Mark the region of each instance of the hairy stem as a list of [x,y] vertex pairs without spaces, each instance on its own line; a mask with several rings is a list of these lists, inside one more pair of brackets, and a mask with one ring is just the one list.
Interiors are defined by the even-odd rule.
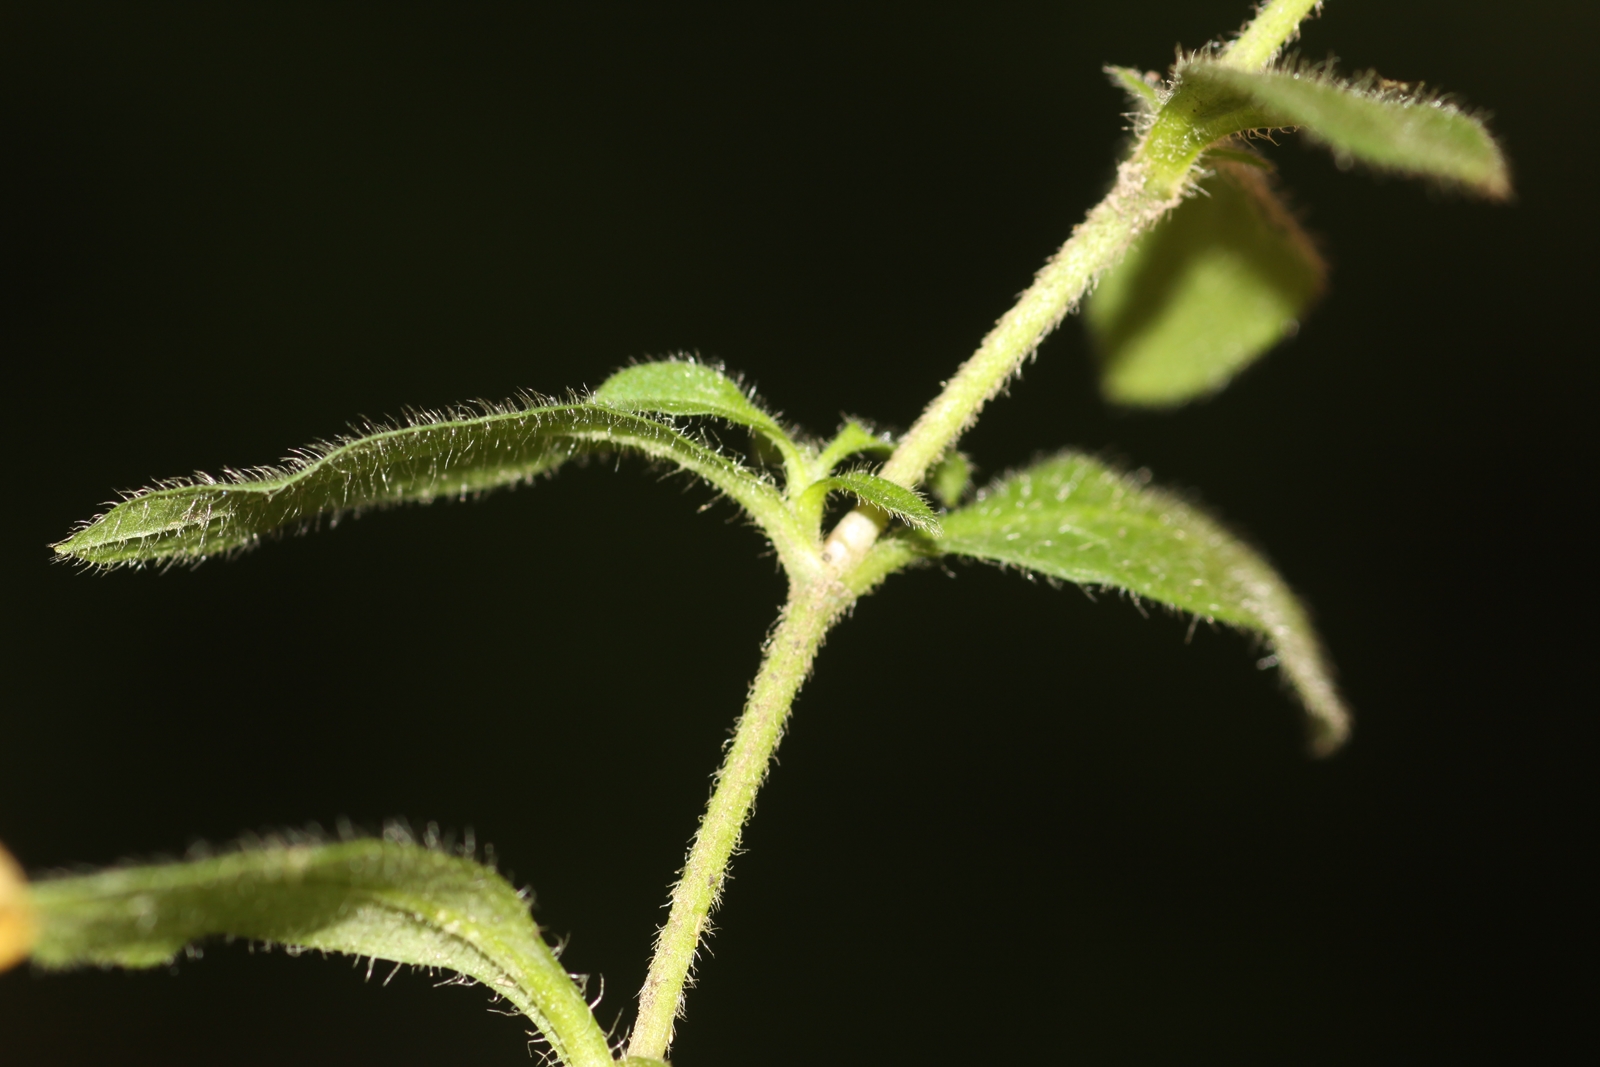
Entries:
[[[782,733],[793,699],[808,672],[824,634],[852,599],[852,590],[864,591],[905,561],[890,553],[875,562],[866,559],[889,517],[876,507],[862,506],[847,514],[829,535],[821,557],[822,573],[791,568],[792,591],[767,650],[678,883],[641,993],[639,1014],[628,1050],[631,1057],[661,1058],[668,1048],[698,946],[720,894],[727,867]],[[1143,141],[1120,168],[1116,186],[1086,218],[913,425],[880,474],[905,487],[915,487],[1058,324],[1090,290],[1100,273],[1116,264],[1133,240],[1181,200],[1188,178],[1188,167],[1172,175],[1154,172],[1142,156]],[[1269,0],[1224,55],[1224,62],[1240,68],[1256,69],[1274,57],[1320,0]]]
[[825,632],[850,600],[847,590],[832,581],[822,580],[794,587],[768,643],[764,661],[756,677],[679,880],[672,892],[670,914],[659,934],[654,957],[639,998],[639,1013],[627,1052],[631,1056],[661,1059],[669,1046],[689,975],[710,915],[718,901],[726,870],[783,731],[793,700],[809,669]]
[[1087,292],[1100,272],[1115,264],[1135,237],[1171,205],[1148,192],[1136,177],[1134,164],[1125,165],[1115,188],[1074,231],[1066,243],[1038,273],[1033,282],[918,419],[880,473],[887,479],[911,487],[920,482],[926,471],[976,419],[979,413]]
[[1297,36],[1300,23],[1316,9],[1321,7],[1322,0],[1271,0],[1261,6],[1256,17],[1246,26],[1239,36],[1223,53],[1219,60],[1225,65],[1243,70],[1258,70],[1274,59],[1282,48]]
[[[1117,184],[1038,274],[1033,282],[923,412],[891,456],[881,473],[886,479],[911,487],[921,482],[927,471],[959,438],[1049,334],[1092,288],[1100,273],[1115,265],[1134,240],[1181,200],[1190,167],[1170,176],[1150,167],[1145,157],[1146,142],[1141,141],[1120,169]],[[1246,70],[1264,66],[1297,32],[1299,24],[1321,0],[1268,0],[1224,54],[1223,62]],[[874,509],[859,508],[847,515],[829,536],[823,559],[841,571],[853,569],[885,526],[886,518]]]

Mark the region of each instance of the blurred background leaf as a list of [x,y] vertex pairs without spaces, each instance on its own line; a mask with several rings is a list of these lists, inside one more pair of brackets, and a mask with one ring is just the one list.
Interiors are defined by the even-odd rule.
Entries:
[[1219,160],[1199,191],[1136,243],[1122,263],[1104,276],[1082,312],[1102,363],[1101,388],[1108,400],[1132,406],[1167,407],[1210,394],[1298,328],[1300,319],[1324,285],[1326,270],[1313,243],[1270,187],[1266,173],[1248,163]]

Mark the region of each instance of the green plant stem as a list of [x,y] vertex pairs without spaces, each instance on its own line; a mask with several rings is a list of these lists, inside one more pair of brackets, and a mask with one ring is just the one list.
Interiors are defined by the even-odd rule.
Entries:
[[994,397],[1085,294],[1101,272],[1115,264],[1135,237],[1171,206],[1145,190],[1142,182],[1131,181],[1133,165],[1125,165],[1117,186],[1085,219],[1012,307],[913,425],[880,473],[887,479],[909,487],[919,484],[928,469],[976,419],[983,406]]
[[838,583],[822,580],[795,586],[766,647],[764,661],[756,677],[679,880],[673,889],[668,919],[658,935],[655,953],[640,996],[639,1012],[627,1053],[632,1056],[662,1059],[671,1041],[674,1025],[698,947],[720,895],[726,871],[782,733],[796,693],[810,669],[824,634],[852,598]]
[[[866,591],[904,561],[894,553],[868,555],[889,518],[883,511],[864,505],[846,515],[829,536],[821,557],[824,571],[791,568],[791,594],[773,634],[680,878],[673,890],[668,920],[659,934],[627,1054],[661,1059],[669,1046],[692,964],[725,878],[725,873],[783,730],[793,699],[811,666],[824,634],[853,598],[851,590]],[[880,476],[909,488],[916,486],[1059,323],[1090,290],[1099,274],[1117,263],[1134,239],[1182,199],[1189,171],[1152,182],[1150,168],[1141,157],[1142,142],[1120,169],[1116,186],[1086,218],[913,425],[884,466]],[[1291,37],[1319,0],[1269,0],[1224,55],[1230,66],[1263,66]]]
[[1223,65],[1243,70],[1259,70],[1273,59],[1283,47],[1297,35],[1301,22],[1321,5],[1321,0],[1271,0],[1260,8],[1257,15],[1223,53],[1219,59]]
[[[921,482],[930,466],[949,449],[1045,339],[1090,290],[1099,274],[1117,263],[1133,241],[1182,199],[1192,167],[1188,161],[1177,173],[1166,173],[1146,159],[1147,140],[1141,140],[1120,169],[1117,185],[1089,214],[1026,290],[913,425],[881,471],[882,477],[911,488]],[[1299,24],[1321,0],[1269,0],[1224,54],[1224,63],[1250,70],[1264,65],[1297,33]],[[860,507],[845,517],[828,539],[824,557],[840,574],[854,569],[886,524],[885,515]]]

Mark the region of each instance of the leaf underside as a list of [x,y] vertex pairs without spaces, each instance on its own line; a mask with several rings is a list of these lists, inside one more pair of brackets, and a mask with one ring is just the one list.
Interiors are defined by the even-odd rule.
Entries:
[[145,968],[166,964],[191,943],[219,936],[341,953],[455,972],[479,981],[530,1018],[566,1061],[573,1050],[559,1046],[550,1022],[586,1008],[581,994],[543,940],[523,897],[494,871],[471,860],[397,841],[369,839],[332,844],[271,844],[189,862],[127,868],[38,881],[30,889],[38,923],[34,962],[51,970],[88,965]]
[[1330,148],[1341,165],[1357,161],[1376,168],[1446,183],[1495,199],[1506,198],[1512,189],[1505,157],[1481,120],[1438,96],[1370,76],[1354,81],[1340,81],[1321,71],[1305,68],[1255,72],[1237,70],[1208,62],[1193,62],[1182,67],[1179,94],[1206,94],[1213,109],[1236,108],[1240,114],[1252,113],[1250,128],[1300,127]]
[[662,421],[586,402],[538,405],[516,402],[415,418],[409,425],[383,429],[305,450],[280,468],[262,468],[166,483],[132,495],[54,546],[59,555],[98,566],[194,561],[251,546],[276,529],[301,527],[374,508],[476,494],[493,488],[529,481],[577,455],[626,449],[669,461],[699,475],[755,513],[781,507],[775,489],[751,471]]
[[1218,159],[1214,176],[1152,231],[1138,240],[1121,264],[1106,274],[1085,305],[1084,318],[1100,358],[1102,389],[1108,400],[1130,406],[1161,407],[1179,404],[1213,392],[1295,330],[1300,318],[1322,289],[1326,271],[1314,245],[1275,195],[1265,171],[1242,162]]
[[1259,635],[1272,649],[1275,660],[1309,712],[1314,750],[1320,754],[1335,750],[1349,733],[1349,715],[1333,683],[1331,672],[1304,611],[1288,587],[1267,562],[1219,524],[1176,497],[1088,457],[1069,452],[1003,477],[983,491],[975,503],[944,516],[944,537],[925,543],[931,553],[972,557],[1087,586],[1115,588],[1207,620],[1236,626]]

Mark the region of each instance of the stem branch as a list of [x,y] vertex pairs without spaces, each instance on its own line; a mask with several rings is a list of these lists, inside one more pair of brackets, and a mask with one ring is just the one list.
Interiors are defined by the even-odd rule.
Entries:
[[[724,882],[726,869],[780,739],[795,695],[809,671],[823,636],[858,591],[865,591],[903,561],[896,557],[865,561],[888,517],[876,508],[860,507],[847,514],[830,534],[820,558],[820,573],[784,557],[792,581],[790,596],[773,633],[679,880],[640,997],[639,1013],[627,1055],[660,1060],[670,1044],[693,962]],[[1133,240],[1181,200],[1189,178],[1187,165],[1170,175],[1152,171],[1142,154],[1143,141],[1120,168],[1116,186],[1091,212],[913,425],[889,459],[881,475],[908,488],[916,486],[1058,324],[1092,288],[1099,274],[1116,264]],[[1221,58],[1229,65],[1254,70],[1272,59],[1320,0],[1269,0]]]
[[[1030,286],[920,416],[886,463],[881,476],[910,488],[920,483],[929,467],[948,450],[1044,340],[1092,288],[1100,273],[1116,264],[1133,241],[1182,199],[1191,167],[1170,175],[1152,171],[1144,157],[1147,139],[1143,139],[1120,169],[1117,185],[1074,230],[1070,238],[1037,275]],[[1222,62],[1243,69],[1259,69],[1298,33],[1299,24],[1322,0],[1268,0],[1223,55]],[[865,556],[887,519],[874,509],[858,508],[845,517],[828,537],[823,559],[842,573]]]
[[[1156,221],[1181,199],[1183,180],[1158,183],[1158,189],[1146,189],[1138,182],[1142,143],[1120,170],[1117,186],[1095,207],[1007,313],[914,424],[883,469],[881,476],[909,487],[919,483],[927,470],[976,419],[983,406],[994,397],[1037,347],[1090,290],[1099,274],[1115,264],[1136,236]],[[1243,69],[1257,69],[1267,62],[1297,33],[1299,24],[1322,0],[1269,0],[1221,57],[1225,64]]]

